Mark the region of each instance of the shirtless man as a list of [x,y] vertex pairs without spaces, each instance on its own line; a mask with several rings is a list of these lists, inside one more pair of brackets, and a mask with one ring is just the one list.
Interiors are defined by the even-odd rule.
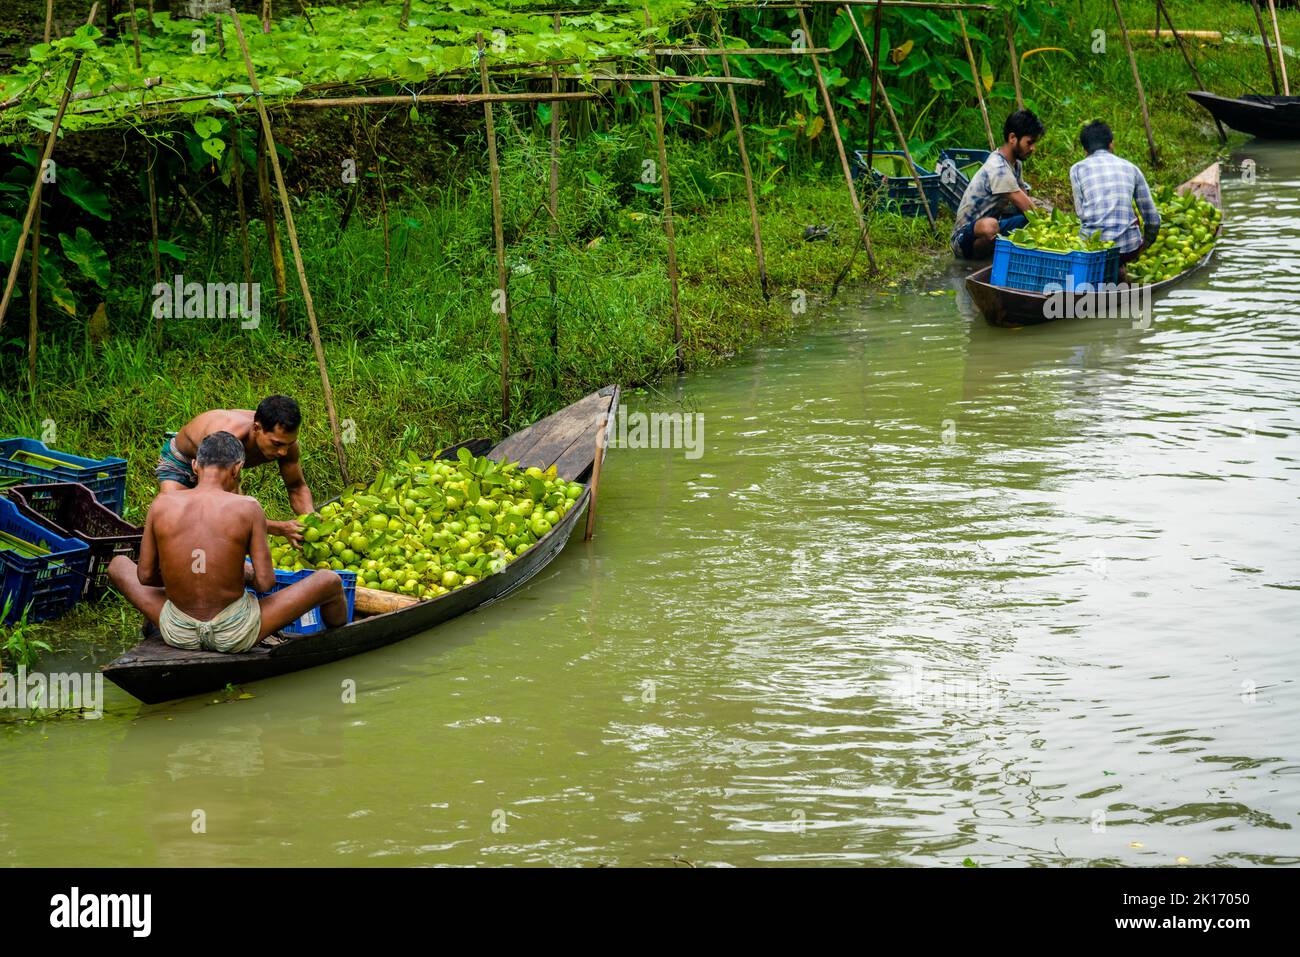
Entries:
[[347,606],[340,577],[330,570],[319,570],[304,580],[258,600],[246,591],[246,556],[252,557],[252,586],[266,593],[276,584],[263,509],[255,499],[237,494],[245,453],[244,444],[229,432],[217,431],[202,440],[195,457],[196,487],[157,496],[147,515],[138,565],[121,555],[108,566],[111,584],[160,629],[164,641],[173,647],[235,653],[249,650],[263,639],[319,605],[324,623],[332,628],[347,623]]
[[[297,402],[286,396],[274,395],[263,399],[256,410],[214,410],[200,414],[191,421],[173,438],[164,443],[155,471],[161,493],[194,488],[197,481],[192,463],[200,444],[207,436],[219,431],[229,432],[242,442],[245,452],[245,468],[253,468],[273,461],[277,462],[294,515],[304,515],[315,511],[312,495],[303,475],[297,438],[302,417]],[[267,522],[269,533],[285,537],[300,545],[302,540],[302,526],[297,520]]]

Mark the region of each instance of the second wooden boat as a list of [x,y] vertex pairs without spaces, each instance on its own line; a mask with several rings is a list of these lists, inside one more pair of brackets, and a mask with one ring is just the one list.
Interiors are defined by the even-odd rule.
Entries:
[[[1065,293],[1040,293],[993,285],[989,280],[991,264],[966,278],[966,288],[977,308],[989,323],[996,326],[1021,326],[1042,324],[1060,318],[1080,317],[1138,319],[1142,309],[1171,287],[1208,263],[1214,254],[1212,250],[1177,275],[1157,283],[1131,286],[1119,291],[1096,291]],[[1193,192],[1221,209],[1220,165],[1215,163],[1177,188],[1178,193]],[[1222,228],[1221,223],[1215,230],[1215,242]]]
[[531,548],[501,571],[441,596],[383,614],[357,618],[350,624],[272,646],[260,644],[246,653],[233,654],[175,649],[156,636],[147,638],[102,669],[107,678],[147,704],[180,698],[302,670],[382,647],[434,627],[475,608],[507,596],[539,572],[559,554],[592,500],[591,478],[597,461],[598,437],[611,432],[620,394],[617,386],[608,386],[494,445],[489,439],[475,439],[442,451],[437,458],[455,459],[457,449],[467,447],[473,454],[545,469],[554,464],[560,477],[586,485],[575,506]]
[[1224,97],[1204,91],[1191,91],[1186,94],[1222,123],[1240,132],[1267,139],[1300,139],[1300,96],[1280,96],[1248,95],[1237,98]]

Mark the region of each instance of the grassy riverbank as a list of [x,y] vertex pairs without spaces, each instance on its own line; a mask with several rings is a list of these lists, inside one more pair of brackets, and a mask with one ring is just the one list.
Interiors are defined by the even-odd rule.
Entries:
[[[318,128],[291,125],[285,141],[304,160],[291,168],[297,222],[340,416],[355,425],[348,451],[353,475],[364,476],[407,449],[426,452],[455,439],[518,427],[607,382],[650,384],[675,369],[665,244],[656,195],[636,187],[645,157],[656,156],[652,130],[643,123],[595,131],[566,146],[558,240],[550,240],[545,204],[548,170],[544,131],[517,128],[499,115],[512,306],[511,420],[499,422],[499,339],[491,304],[496,281],[490,198],[481,130],[470,129],[439,177],[404,177],[400,155],[387,168],[387,235],[373,180],[364,180],[367,195],[343,231],[340,190],[313,190],[310,178],[336,159]],[[152,471],[162,433],[209,407],[251,406],[270,391],[296,395],[305,407],[306,476],[320,499],[339,489],[318,376],[287,246],[290,300],[285,324],[277,318],[264,233],[252,223],[253,275],[262,285],[260,326],[244,331],[234,319],[167,319],[160,344],[149,315],[153,269],[138,241],[112,249],[114,280],[106,300],[108,327],[89,335],[85,321],[44,324],[35,389],[26,388],[25,299],[14,303],[0,339],[0,434],[38,435],[52,422],[60,448],[129,458],[128,517],[140,522],[153,492]],[[764,338],[787,335],[817,317],[817,304],[853,255],[857,232],[828,132],[800,145],[802,161],[788,165],[757,155],[763,234],[773,297],[765,302],[757,284],[749,215],[726,122],[713,131],[691,128],[670,143],[686,365],[693,368],[717,363]],[[1176,46],[1146,40],[1136,47],[1164,165],[1150,166],[1126,56],[1105,4],[1090,0],[1070,10],[1059,35],[1039,39],[1068,49],[1030,55],[1024,69],[1025,93],[1049,127],[1026,172],[1037,194],[1068,206],[1068,166],[1079,157],[1075,139],[1080,124],[1099,115],[1116,127],[1118,152],[1144,164],[1152,182],[1181,182],[1221,151],[1208,117],[1184,97],[1192,85]],[[935,234],[920,221],[879,214],[870,220],[877,274],[858,251],[845,290],[915,280],[947,259],[948,214]],[[1263,90],[1267,77],[1249,5],[1191,2],[1179,5],[1179,27],[1239,31],[1241,40],[1195,49],[1209,86],[1235,95],[1244,77]],[[244,274],[229,208],[205,231],[195,226],[185,262],[163,265],[189,281],[238,282]],[[130,637],[130,616],[87,609],[39,632],[46,640],[109,619],[114,641]],[[947,145],[983,145],[985,135],[977,110],[943,120]],[[288,514],[282,488],[273,473],[252,472],[246,485],[276,517]],[[866,116],[845,114],[850,147],[858,147]],[[805,225],[829,224],[829,241],[805,242]],[[1089,52],[1093,28],[1109,29],[1106,53]],[[1300,14],[1283,12],[1284,37],[1300,36]],[[404,142],[417,149],[428,126],[407,130]],[[1011,106],[996,98],[990,103],[995,127]]]

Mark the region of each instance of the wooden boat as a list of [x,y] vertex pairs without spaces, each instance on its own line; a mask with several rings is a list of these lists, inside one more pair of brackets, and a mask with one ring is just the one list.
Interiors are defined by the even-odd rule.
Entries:
[[1240,132],[1267,139],[1300,139],[1300,96],[1286,96],[1246,95],[1239,98],[1224,97],[1204,91],[1190,91],[1187,95],[1222,123]]
[[[1214,254],[1212,250],[1177,275],[1156,283],[1132,286],[1122,291],[1093,291],[1049,294],[996,286],[988,281],[993,266],[984,267],[966,278],[966,288],[976,306],[990,324],[997,326],[1021,326],[1041,324],[1060,318],[1139,318],[1142,308],[1190,274],[1208,263]],[[1221,209],[1220,166],[1216,162],[1177,188],[1178,193],[1193,192]],[[1215,242],[1222,227],[1221,222],[1215,232]]]
[[618,386],[608,386],[494,445],[487,439],[474,439],[441,451],[435,458],[455,459],[459,447],[501,462],[512,461],[545,469],[555,464],[559,476],[586,486],[576,505],[528,551],[499,572],[441,596],[388,613],[356,618],[352,623],[271,646],[260,644],[246,653],[233,654],[175,649],[155,635],[148,637],[102,669],[106,677],[143,702],[158,703],[306,669],[385,646],[434,627],[468,611],[511,594],[558,556],[590,503],[599,432],[612,430],[620,393]]

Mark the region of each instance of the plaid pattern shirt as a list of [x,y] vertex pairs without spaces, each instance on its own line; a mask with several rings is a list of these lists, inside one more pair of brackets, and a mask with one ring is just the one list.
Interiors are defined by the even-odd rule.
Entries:
[[[1113,241],[1121,255],[1140,248],[1145,237],[1153,240],[1160,224],[1160,218],[1144,175],[1136,165],[1105,150],[1097,150],[1070,168],[1070,176],[1075,207],[1085,236],[1100,229],[1101,239]],[[1135,202],[1141,217],[1141,224],[1134,212]]]

